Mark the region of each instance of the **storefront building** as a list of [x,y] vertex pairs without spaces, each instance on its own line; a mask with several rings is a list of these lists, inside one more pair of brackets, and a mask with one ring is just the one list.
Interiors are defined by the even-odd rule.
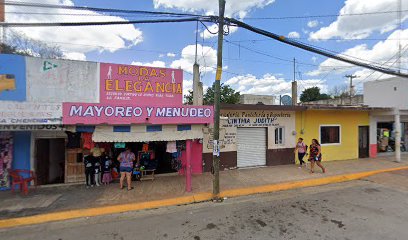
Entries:
[[[233,105],[223,104],[221,108],[220,147],[220,169],[224,170],[238,168],[294,164],[295,160],[293,152],[296,144],[296,112],[305,109],[304,107],[281,106],[269,105],[235,104]],[[205,171],[211,171],[213,150],[212,131],[212,127],[210,126],[204,129],[203,163]]]
[[322,106],[308,106],[306,110],[296,112],[296,138],[303,138],[305,143],[310,146],[312,139],[317,139],[321,145],[322,152],[324,161],[343,160],[365,158],[369,156],[369,134],[370,130],[369,114],[372,108],[358,107],[344,107]]
[[[1,182],[0,189],[7,189],[9,185],[7,171],[15,169],[24,169],[36,171],[40,184],[85,182],[83,157],[87,153],[105,150],[115,158],[119,152],[124,150],[126,143],[136,154],[145,149],[152,159],[156,158],[161,160],[158,173],[174,172],[184,174],[188,154],[193,163],[188,167],[192,173],[202,173],[202,126],[213,122],[213,108],[206,106],[182,106],[183,71],[176,69],[172,69],[90,62],[47,59],[4,54],[0,54],[0,75],[3,83],[0,87],[0,179],[8,179]],[[176,167],[171,160],[173,155],[177,157]],[[63,112],[64,107],[73,111]]]

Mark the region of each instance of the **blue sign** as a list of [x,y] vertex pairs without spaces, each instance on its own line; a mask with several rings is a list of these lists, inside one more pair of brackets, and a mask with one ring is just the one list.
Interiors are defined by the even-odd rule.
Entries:
[[0,100],[7,101],[26,101],[26,69],[25,58],[24,56],[7,54],[0,54]]

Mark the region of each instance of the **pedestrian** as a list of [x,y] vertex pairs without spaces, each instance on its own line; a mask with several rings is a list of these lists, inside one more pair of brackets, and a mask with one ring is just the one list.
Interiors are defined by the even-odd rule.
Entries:
[[309,160],[311,163],[311,173],[314,173],[314,165],[315,163],[321,168],[323,173],[327,172],[321,163],[322,158],[321,147],[317,139],[312,139],[312,144],[310,145],[310,149]]
[[95,173],[94,166],[94,158],[92,154],[87,151],[84,156],[83,160],[84,160],[85,173],[86,181],[86,186],[87,188],[91,186],[92,187],[93,187],[95,182],[94,175],[95,177],[94,171]]
[[296,150],[298,154],[298,158],[300,163],[299,169],[300,168],[303,166],[304,163],[306,165],[303,159],[306,154],[307,154],[307,150],[308,146],[303,142],[303,138],[299,138],[294,151],[296,154]]
[[106,185],[110,184],[110,183],[112,180],[112,176],[111,172],[112,166],[112,161],[110,157],[104,152],[103,152],[101,157],[102,161],[102,170],[103,172],[102,183]]
[[123,183],[126,176],[127,182],[127,189],[128,191],[134,189],[131,185],[131,176],[133,164],[133,161],[135,161],[135,153],[131,152],[129,147],[126,147],[126,150],[119,155],[117,159],[120,163],[120,175],[121,173],[120,180],[120,188],[122,189],[124,188]]

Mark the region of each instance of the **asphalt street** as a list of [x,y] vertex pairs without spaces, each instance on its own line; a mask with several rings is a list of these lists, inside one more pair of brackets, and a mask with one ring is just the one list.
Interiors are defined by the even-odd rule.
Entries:
[[29,239],[54,240],[83,240],[96,239],[100,240],[157,239],[191,239],[195,240],[206,239],[340,239],[345,240],[372,239],[408,239],[408,177],[404,174],[383,174],[363,180],[295,190],[230,199],[226,199],[223,203],[214,203],[210,202],[113,215],[51,223],[10,229],[0,230],[0,239],[15,240]]

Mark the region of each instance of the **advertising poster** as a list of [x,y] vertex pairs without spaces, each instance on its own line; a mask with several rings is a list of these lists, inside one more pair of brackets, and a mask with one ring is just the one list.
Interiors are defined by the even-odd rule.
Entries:
[[8,172],[11,169],[13,156],[13,141],[12,136],[10,132],[0,132],[0,189],[4,188],[8,188],[10,185],[9,179],[10,180]]
[[181,69],[175,69],[151,67],[130,65],[125,65],[106,63],[100,63],[100,103],[120,103],[153,104],[158,104],[163,103],[171,105],[178,105],[182,104],[183,96],[183,85],[183,74]]
[[2,54],[0,56],[0,101],[26,101],[26,92],[25,57],[16,55]]

